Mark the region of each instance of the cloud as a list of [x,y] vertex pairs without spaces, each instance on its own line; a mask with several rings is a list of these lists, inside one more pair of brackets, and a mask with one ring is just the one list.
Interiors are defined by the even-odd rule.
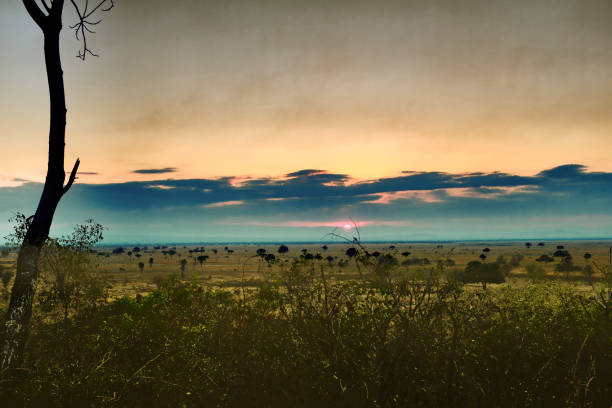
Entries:
[[211,203],[211,204],[204,205],[204,208],[212,208],[223,207],[241,205],[245,204],[245,202],[240,200],[234,200],[230,201],[227,201]]
[[[107,184],[75,184],[59,207],[57,221],[69,225],[93,217],[111,228],[108,236],[123,236],[134,230],[145,237],[155,232],[185,236],[220,236],[235,231],[236,236],[274,229],[276,234],[307,228],[319,231],[343,226],[351,217],[371,231],[398,231],[402,228],[429,233],[425,224],[439,225],[436,234],[497,234],[503,236],[544,230],[579,236],[609,236],[612,229],[612,219],[609,215],[609,204],[612,200],[612,173],[590,172],[584,166],[573,164],[548,169],[529,177],[496,172],[479,173],[405,172],[396,177],[367,180],[356,180],[347,175],[309,169],[273,177],[224,177],[212,179],[166,179]],[[29,182],[21,185],[0,188],[0,217],[7,219],[14,210],[32,214],[42,189],[42,184]],[[611,222],[579,223],[580,217],[598,217]]]
[[132,173],[139,174],[160,174],[177,172],[178,170],[177,168],[173,167],[164,167],[166,168],[150,169],[141,169],[133,170]]

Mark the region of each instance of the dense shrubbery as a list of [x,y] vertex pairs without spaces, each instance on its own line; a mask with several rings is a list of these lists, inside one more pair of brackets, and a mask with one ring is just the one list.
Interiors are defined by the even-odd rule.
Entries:
[[154,292],[138,299],[122,298],[111,303],[82,309],[67,319],[50,320],[37,314],[24,368],[17,373],[17,379],[0,383],[1,406],[89,407],[108,406],[150,407],[155,406],[303,407],[322,406],[346,407],[573,406],[607,407],[612,399],[612,335],[609,294],[604,291],[597,297],[580,295],[561,285],[532,285],[520,288],[464,289],[459,283],[442,280],[431,272],[419,272],[391,278],[386,271],[388,260],[378,259],[379,271],[371,282],[328,283],[324,268],[316,269],[307,260],[294,263],[278,281],[260,283],[259,289],[215,290],[169,278]]

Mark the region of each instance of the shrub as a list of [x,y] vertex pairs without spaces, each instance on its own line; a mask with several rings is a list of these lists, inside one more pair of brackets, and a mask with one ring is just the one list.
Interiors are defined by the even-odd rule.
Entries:
[[545,278],[546,277],[546,273],[543,267],[542,266],[535,263],[530,263],[524,266],[528,277],[534,282],[539,281]]
[[544,254],[542,254],[542,255],[535,260],[535,261],[540,262],[553,262],[554,260],[554,258],[548,255]]

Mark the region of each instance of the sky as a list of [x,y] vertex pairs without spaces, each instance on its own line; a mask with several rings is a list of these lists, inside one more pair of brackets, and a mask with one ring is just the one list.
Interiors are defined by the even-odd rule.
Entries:
[[[295,240],[315,240],[354,219],[368,240],[593,237],[611,237],[612,218],[605,213],[610,202],[612,162],[612,2],[602,0],[432,1],[273,1],[117,0],[87,41],[100,58],[75,59],[80,44],[67,26],[75,19],[70,7],[65,8],[62,50],[68,110],[66,169],[78,156],[82,161],[78,181],[60,204],[53,232],[60,234],[88,217],[108,225],[108,242]],[[6,220],[17,211],[32,213],[46,172],[48,100],[40,32],[18,1],[0,3],[0,136],[0,233],[10,230]]]

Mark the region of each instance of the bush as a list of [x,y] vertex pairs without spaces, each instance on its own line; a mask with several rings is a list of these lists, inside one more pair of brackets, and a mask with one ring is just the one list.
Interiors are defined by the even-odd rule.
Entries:
[[543,254],[535,260],[538,262],[553,262],[554,260],[554,258],[548,255],[544,254]]
[[84,314],[73,315],[67,322],[59,323],[38,319],[34,325],[22,376],[0,383],[0,402],[5,406],[149,407],[154,406],[276,407],[297,406],[380,407],[521,406],[607,406],[612,396],[612,334],[605,308],[595,299],[555,286],[533,285],[475,293],[423,271],[396,280],[382,290],[360,283],[326,284],[318,282],[289,285],[269,281],[243,299],[223,290],[201,287],[170,278],[159,290],[139,299],[122,298]]

